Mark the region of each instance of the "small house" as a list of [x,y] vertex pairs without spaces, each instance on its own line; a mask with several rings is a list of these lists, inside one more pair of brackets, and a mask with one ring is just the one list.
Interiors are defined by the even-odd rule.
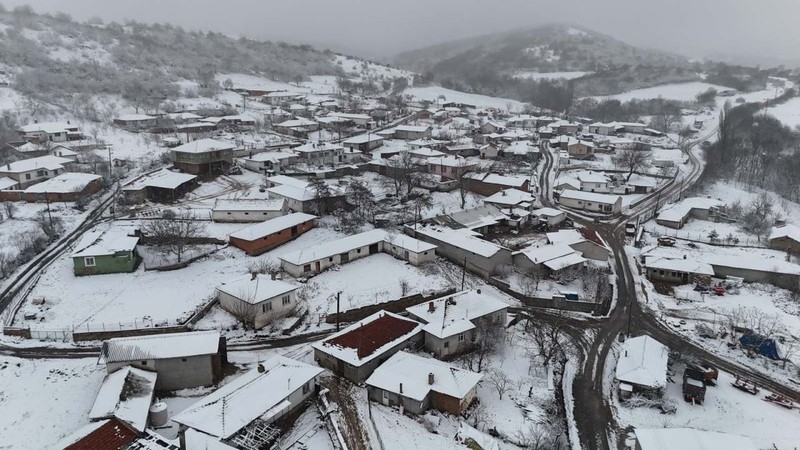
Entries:
[[690,283],[698,277],[710,277],[714,275],[713,267],[707,263],[685,259],[657,257],[646,257],[644,265],[648,279],[677,283],[686,284]]
[[663,389],[667,382],[667,367],[669,355],[669,349],[663,344],[649,336],[643,335],[627,339],[623,344],[617,364],[615,377],[620,384],[620,389],[626,384],[624,392],[639,392]]
[[747,437],[733,434],[689,428],[665,428],[655,429],[638,428],[634,429],[635,437],[635,445],[634,450],[670,450],[674,449],[687,450],[756,450],[760,447],[755,445],[751,439]]
[[103,186],[103,177],[95,174],[66,172],[37,184],[28,187],[21,195],[21,199],[31,202],[54,201],[72,202],[77,201],[92,195],[100,191]]
[[211,217],[214,222],[229,222],[238,223],[259,222],[276,218],[287,214],[287,204],[285,200],[281,199],[276,200],[256,199],[217,199],[212,209],[212,213]]
[[128,201],[134,203],[142,203],[148,200],[153,202],[164,203],[173,203],[195,188],[197,176],[183,173],[174,172],[162,167],[162,169],[139,176],[122,187],[123,194]]
[[100,360],[105,363],[107,372],[112,373],[128,366],[158,373],[155,389],[165,391],[211,385],[220,380],[223,374],[223,367],[227,362],[226,340],[218,331],[199,331],[109,339],[103,342],[101,347]]
[[297,238],[304,233],[314,227],[317,216],[304,213],[293,213],[287,215],[273,218],[237,231],[229,235],[229,241],[232,246],[242,249],[250,256],[255,256],[275,248]]
[[21,127],[18,132],[23,140],[35,143],[58,142],[63,142],[73,140],[79,140],[83,138],[80,128],[68,122],[58,122],[36,123],[29,124]]
[[75,276],[133,272],[137,267],[139,260],[136,249],[139,238],[135,236],[129,236],[127,231],[118,229],[111,229],[107,230],[92,230],[84,234],[72,255],[74,272]]
[[70,159],[48,155],[16,161],[4,165],[0,165],[0,178],[9,178],[15,181],[14,189],[22,190],[37,183],[53,178],[65,172],[68,166],[74,162]]
[[714,210],[724,204],[720,201],[715,199],[698,197],[692,197],[684,199],[678,203],[665,206],[656,218],[656,222],[660,225],[671,228],[680,229],[691,218],[702,220],[709,220]]
[[563,190],[559,196],[559,202],[562,206],[592,212],[607,214],[620,214],[622,207],[622,197],[618,195],[613,195],[571,190]]
[[800,228],[792,224],[788,224],[780,227],[773,227],[768,238],[769,246],[774,249],[788,252],[789,253],[796,254],[800,252]]
[[137,441],[140,433],[125,422],[120,420],[113,416],[112,418],[90,423],[80,428],[74,432],[60,440],[52,449],[75,450],[116,450],[127,449]]
[[394,128],[394,139],[411,140],[426,138],[431,138],[432,128],[428,125],[400,125]]
[[548,226],[552,227],[556,226],[561,223],[566,219],[566,213],[557,209],[546,207],[538,209],[532,211],[532,215],[538,219],[539,224],[545,224]]
[[594,152],[594,145],[591,141],[575,140],[567,144],[567,151],[570,158],[581,159],[586,159],[592,156]]
[[514,265],[523,269],[533,271],[543,276],[557,277],[564,270],[569,268],[582,266],[586,261],[582,254],[565,244],[548,244],[536,247],[532,246],[526,248],[519,252],[515,253],[513,259]]
[[406,226],[406,233],[419,239],[435,245],[437,254],[444,257],[461,266],[466,265],[467,270],[486,278],[494,274],[500,266],[512,264],[512,257],[511,250],[494,243],[478,238],[481,234],[467,229],[452,229],[445,226],[426,225],[413,228]]
[[346,163],[344,155],[344,148],[342,145],[325,142],[318,143],[309,143],[296,147],[291,150],[298,155],[298,162],[314,165],[332,165]]
[[528,192],[513,188],[509,188],[498,192],[484,199],[484,203],[494,205],[502,209],[515,208],[530,210],[535,199],[533,195]]
[[402,413],[421,414],[432,408],[456,416],[461,415],[477,398],[477,384],[483,378],[481,374],[456,367],[447,363],[401,351],[395,354],[376,370],[366,381],[369,400],[388,406],[399,406]]
[[496,173],[475,173],[468,175],[468,179],[467,188],[471,191],[481,195],[490,196],[506,189],[510,188],[525,192],[530,191],[530,182],[529,177],[512,175],[503,175]]
[[289,210],[297,212],[312,213],[316,213],[319,202],[324,202],[326,212],[334,210],[344,202],[344,193],[334,186],[330,186],[331,196],[321,199],[317,198],[316,190],[308,183],[301,180],[292,179],[293,183],[276,185],[267,189],[268,198],[273,199],[282,199],[286,201]]
[[156,126],[158,117],[141,114],[124,114],[112,120],[114,124],[121,127],[132,130],[144,130]]
[[366,153],[382,146],[385,139],[379,135],[370,133],[356,136],[347,139],[342,143],[344,147]]
[[208,174],[212,175],[224,173],[231,167],[233,160],[233,150],[235,147],[233,144],[212,139],[200,139],[174,148],[170,151],[173,164],[182,171],[197,175],[204,175]]
[[423,344],[422,324],[410,319],[385,311],[380,311],[356,322],[322,341],[311,345],[314,350],[314,359],[321,366],[356,383],[364,381],[382,364],[396,353],[406,348],[420,348]]
[[611,253],[608,247],[595,231],[588,228],[561,230],[546,234],[548,243],[556,245],[567,245],[573,249],[581,253],[584,258],[600,261],[607,261]]
[[[270,448],[280,436],[281,429],[277,422],[300,412],[311,403],[311,397],[319,392],[319,378],[322,372],[320,368],[281,356],[274,356],[197,401],[173,417],[173,421],[179,424],[179,437],[185,445],[186,435],[194,430],[234,448]],[[224,448],[208,446],[203,448]],[[182,448],[193,449],[187,446]]]
[[507,304],[489,295],[482,293],[479,289],[472,291],[464,291],[436,299],[426,303],[406,308],[410,317],[424,324],[424,349],[438,358],[443,358],[470,351],[478,337],[477,331],[479,326],[504,327],[508,308]]
[[259,275],[245,277],[222,284],[216,288],[216,295],[221,307],[254,329],[260,329],[274,321],[290,315],[296,310],[298,305],[295,294],[297,287],[286,282]]
[[299,162],[299,155],[295,153],[282,151],[269,151],[250,155],[250,156],[243,158],[244,167],[249,170],[267,175],[279,173],[286,170],[286,168]]

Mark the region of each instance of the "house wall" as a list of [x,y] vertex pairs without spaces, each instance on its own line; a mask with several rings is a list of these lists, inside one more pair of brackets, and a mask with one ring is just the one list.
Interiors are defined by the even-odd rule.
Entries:
[[797,241],[788,237],[781,237],[779,238],[775,238],[769,241],[769,244],[771,248],[796,254],[796,253],[800,252],[800,242]]
[[648,279],[664,281],[672,283],[688,283],[693,279],[693,275],[685,272],[670,271],[662,270],[651,268],[646,269]]
[[255,240],[249,241],[230,236],[229,239],[230,244],[245,251],[249,256],[256,256],[277,247],[298,237],[314,227],[314,220],[312,219],[297,226],[297,232],[293,235],[290,228],[284,229],[276,233],[273,233]]
[[435,357],[440,359],[449,356],[465,353],[473,348],[475,335],[475,329],[444,338],[440,338],[426,332],[425,335],[425,345],[424,347],[426,351],[432,353]]
[[215,370],[212,355],[200,355],[183,358],[174,358],[153,360],[122,362],[107,364],[107,372],[111,373],[127,365],[145,370],[154,371],[158,373],[156,384],[156,390],[166,391],[211,385],[215,382],[214,375]]
[[254,223],[261,222],[282,216],[286,214],[286,210],[269,210],[255,211],[252,210],[248,211],[212,211],[212,221],[217,222],[244,223]]
[[314,358],[319,366],[327,369],[356,383],[364,382],[374,371],[378,367],[396,353],[406,348],[422,348],[424,337],[421,331],[389,349],[379,356],[360,366],[354,366],[318,349],[314,348]]
[[19,182],[18,189],[23,190],[35,184],[53,178],[59,174],[64,173],[64,169],[47,170],[43,168],[25,172],[3,172],[3,166],[0,166],[0,177],[8,177]]
[[512,261],[511,250],[501,248],[496,254],[488,258],[438,240],[426,235],[420,234],[415,238],[437,245],[436,254],[444,257],[461,266],[466,262],[468,270],[481,276],[487,278],[496,272],[496,268],[500,265],[509,265]]
[[539,216],[538,219],[544,219],[547,221],[548,225],[553,226],[557,225],[565,220],[566,216],[566,213],[564,213],[554,216]]
[[[375,402],[388,406],[396,407],[402,404],[405,412],[415,415],[422,414],[430,408],[430,401],[431,395],[426,396],[422,401],[409,398],[401,394],[376,387],[368,385],[368,399]],[[397,388],[399,393],[399,383]]]
[[95,256],[95,266],[85,266],[85,257],[73,257],[73,271],[76,276],[104,274],[117,273],[126,273],[133,272],[136,267],[136,250],[129,252],[118,252],[112,255]]
[[476,397],[476,388],[474,388],[462,399],[437,392],[432,391],[429,396],[431,399],[431,407],[440,411],[448,413],[457,416],[461,414],[466,407],[468,407]]
[[671,221],[659,219],[656,219],[656,223],[663,226],[675,229],[679,229],[683,227],[685,220],[685,218],[680,219],[682,220],[676,221]]
[[570,156],[571,157],[580,159],[588,157],[592,154],[592,149],[587,146],[583,144],[575,144],[567,146],[567,150]]
[[[332,256],[319,259],[304,265],[297,265],[281,260],[281,268],[295,277],[300,277],[319,273],[333,266],[343,264],[343,260],[342,255],[347,255],[347,263],[370,255],[369,250],[370,245],[366,245]],[[378,241],[378,252],[383,251],[384,241]],[[319,271],[317,268],[317,263],[319,263]],[[308,270],[304,269],[308,265]]]
[[424,132],[409,131],[395,130],[394,137],[396,139],[411,140],[422,139],[420,138],[430,137],[432,132],[429,127],[428,130]]
[[413,265],[418,266],[435,260],[436,256],[435,249],[422,252],[416,252],[405,249],[401,247],[392,245],[384,242],[381,247],[382,251],[396,258],[407,261]]
[[599,203],[595,201],[587,201],[578,199],[564,198],[563,197],[558,199],[561,205],[573,208],[596,212],[600,212],[608,214],[618,214],[621,210],[621,199],[619,199],[613,204]]
[[[247,324],[256,329],[260,329],[276,320],[290,315],[294,310],[297,305],[296,295],[294,291],[281,295],[272,298],[253,305],[225,292],[217,291],[217,295],[221,307],[235,315],[237,312],[254,310],[253,320]],[[284,306],[282,297],[289,296],[289,303]],[[271,309],[267,311],[263,307],[267,304],[271,304]]]
[[584,258],[601,261],[606,261],[610,255],[609,250],[591,242],[592,241],[583,241],[570,245],[570,247],[577,251],[581,252]]
[[269,418],[266,423],[270,424],[278,421],[283,418],[292,414],[307,406],[306,401],[317,392],[317,388],[319,384],[319,376],[317,376],[284,398],[289,401],[291,405],[277,414]]
[[800,290],[800,275],[776,273],[764,271],[759,271],[750,269],[726,266],[717,264],[712,264],[715,276],[724,278],[729,276],[742,278],[747,282],[752,282],[767,283],[785,289],[795,291]]

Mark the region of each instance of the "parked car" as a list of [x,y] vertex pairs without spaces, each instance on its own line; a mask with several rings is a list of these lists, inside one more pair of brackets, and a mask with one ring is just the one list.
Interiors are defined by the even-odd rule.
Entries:
[[625,228],[625,232],[627,236],[635,236],[636,232],[636,224],[632,222],[627,222]]

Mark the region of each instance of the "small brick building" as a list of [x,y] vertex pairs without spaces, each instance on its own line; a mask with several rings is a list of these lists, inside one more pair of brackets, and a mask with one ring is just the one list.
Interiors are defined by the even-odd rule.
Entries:
[[294,239],[314,227],[317,216],[304,213],[295,213],[275,218],[250,226],[231,234],[229,238],[230,244],[245,251],[249,256],[256,256],[279,246]]

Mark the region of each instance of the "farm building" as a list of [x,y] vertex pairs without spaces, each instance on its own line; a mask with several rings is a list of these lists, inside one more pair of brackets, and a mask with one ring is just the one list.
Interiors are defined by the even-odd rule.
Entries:
[[134,272],[139,261],[136,249],[139,238],[134,236],[129,236],[127,230],[111,229],[106,231],[92,230],[84,234],[76,246],[75,251],[72,255],[73,263],[73,271],[76,276]]
[[651,256],[646,258],[644,265],[648,279],[665,281],[675,283],[687,284],[692,282],[697,277],[710,277],[714,275],[714,270],[711,265],[706,263],[692,260],[682,259],[675,259]]
[[155,389],[164,391],[211,385],[220,380],[223,372],[223,367],[227,362],[226,340],[218,331],[200,331],[193,332],[153,335],[124,338],[115,338],[104,341],[101,348],[100,360],[104,362],[109,374],[128,366],[159,373]]
[[92,195],[100,191],[103,186],[103,176],[85,173],[77,173],[67,172],[42,182],[31,186],[23,191],[12,191],[0,192],[0,200],[8,200],[13,201],[22,200],[30,202],[42,202],[46,201],[55,202],[62,201],[66,202],[77,201]]
[[89,415],[90,420],[94,421],[108,419],[115,417],[140,433],[144,431],[147,425],[150,405],[153,400],[154,392],[157,379],[157,373],[126,366],[117,371],[106,375],[99,390]]
[[724,204],[720,201],[715,199],[694,197],[684,199],[678,203],[665,206],[656,218],[656,222],[660,225],[671,228],[680,229],[691,218],[702,220],[709,220],[714,210]]
[[780,227],[773,227],[770,233],[768,240],[770,247],[774,249],[788,252],[794,254],[800,253],[800,228],[792,224],[788,224]]
[[356,383],[364,381],[383,363],[397,352],[406,348],[420,348],[423,344],[422,324],[410,319],[384,311],[380,311],[353,324],[318,343],[312,344],[315,361],[321,366]]
[[238,223],[259,222],[279,217],[285,215],[288,209],[286,201],[282,199],[278,200],[250,199],[217,199],[212,209],[212,213],[211,217],[214,222],[229,222]]
[[588,125],[588,133],[601,135],[604,136],[613,135],[616,133],[616,129],[617,125],[613,122],[609,123],[595,122]]
[[388,406],[400,406],[402,412],[413,414],[421,414],[431,408],[457,416],[464,412],[477,398],[477,384],[483,378],[481,374],[462,369],[441,361],[401,351],[391,357],[366,380],[369,400]]
[[487,278],[494,274],[499,266],[512,264],[511,250],[488,241],[479,238],[480,234],[467,229],[451,229],[443,226],[425,225],[414,228],[406,227],[405,231],[412,236],[435,245],[437,254],[446,258],[457,264],[462,265],[466,264],[468,270],[481,276]]
[[636,437],[635,450],[670,450],[674,449],[687,450],[757,450],[757,446],[747,437],[732,434],[688,428],[668,428],[652,429],[636,428],[634,432]]
[[22,190],[37,183],[53,178],[65,172],[66,168],[74,162],[70,159],[47,155],[38,157],[16,161],[4,165],[0,165],[0,179],[4,178],[8,178],[15,181],[15,184],[5,189],[13,189]]
[[566,213],[562,211],[553,208],[546,207],[538,209],[532,211],[532,216],[536,217],[540,224],[545,223],[549,226],[556,226],[561,223],[566,219]]
[[626,339],[622,347],[616,369],[615,376],[619,382],[621,392],[634,392],[658,390],[664,388],[667,381],[667,366],[669,355],[669,349],[658,341],[646,335]]
[[158,119],[158,117],[141,114],[125,114],[113,119],[113,123],[118,126],[128,129],[135,130],[142,130],[156,126]]
[[556,232],[547,233],[547,239],[550,244],[556,244],[568,245],[573,249],[581,253],[584,258],[600,261],[607,261],[611,254],[610,250],[596,232],[587,228],[581,228],[579,229],[560,230]]
[[563,190],[559,196],[559,202],[562,206],[582,210],[607,214],[620,214],[622,207],[622,197],[618,195],[612,195],[572,190]]
[[383,230],[376,229],[328,242],[280,256],[282,270],[297,278],[317,274],[335,265],[345,264],[351,261],[381,252],[387,253],[399,259],[407,261],[413,265],[421,265],[434,260],[436,253],[436,246],[401,234],[393,235]]
[[138,203],[142,203],[148,200],[153,202],[164,203],[172,203],[196,187],[196,175],[174,172],[163,168],[157,171],[146,174],[136,178],[122,187],[123,193],[128,201]]
[[438,358],[443,358],[469,351],[475,342],[477,326],[482,322],[489,326],[505,327],[508,305],[492,296],[482,293],[479,289],[474,291],[464,291],[430,301],[427,303],[405,308],[410,317],[425,324],[423,328],[424,336],[424,349]]
[[173,421],[180,425],[179,436],[182,442],[186,443],[186,435],[194,430],[237,448],[270,448],[280,434],[280,429],[275,423],[299,411],[309,404],[309,398],[318,392],[318,383],[322,369],[281,356],[275,356],[231,381],[174,416]]
[[471,191],[481,195],[490,196],[506,189],[514,189],[525,192],[529,192],[529,177],[502,175],[494,173],[478,173],[468,175],[469,180],[466,187]]
[[222,308],[241,320],[245,321],[247,325],[255,329],[260,329],[276,320],[288,316],[298,307],[295,295],[296,286],[282,281],[259,275],[254,276],[248,276],[222,284],[216,288],[216,295]]
[[398,125],[394,130],[393,139],[412,140],[431,137],[432,128],[427,125],[413,126],[415,125]]
[[223,173],[229,169],[233,161],[233,149],[236,147],[231,143],[219,141],[212,139],[200,139],[174,148],[170,151],[173,165],[182,171],[197,175],[214,175]]
[[273,218],[237,231],[229,235],[230,244],[245,251],[249,256],[256,256],[277,247],[298,237],[315,226],[316,216],[304,213],[293,213],[283,216]]

